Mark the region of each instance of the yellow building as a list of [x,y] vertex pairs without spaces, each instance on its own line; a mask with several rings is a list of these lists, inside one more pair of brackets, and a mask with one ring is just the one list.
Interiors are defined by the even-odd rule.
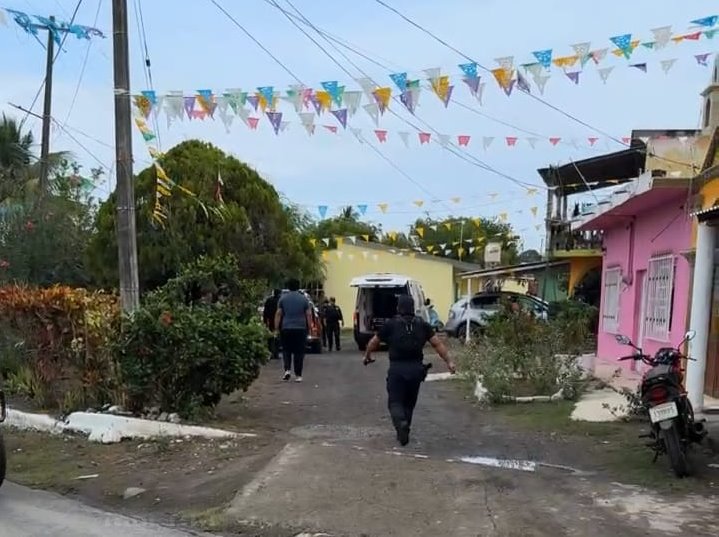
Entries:
[[328,297],[335,297],[344,314],[347,326],[351,326],[352,313],[355,309],[356,289],[350,287],[350,282],[353,278],[372,273],[387,272],[401,274],[416,280],[422,285],[426,298],[430,299],[441,319],[445,321],[450,307],[456,300],[461,292],[459,286],[461,273],[480,269],[478,265],[426,254],[398,250],[384,245],[357,241],[357,245],[344,242],[336,249],[327,251],[325,257],[325,271],[324,294]]

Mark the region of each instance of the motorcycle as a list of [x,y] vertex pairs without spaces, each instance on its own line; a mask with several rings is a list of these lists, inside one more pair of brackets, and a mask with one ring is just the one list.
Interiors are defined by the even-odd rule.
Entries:
[[641,400],[647,410],[651,425],[650,432],[639,437],[651,439],[646,445],[654,450],[654,463],[664,452],[668,455],[671,467],[677,477],[682,478],[690,475],[690,467],[688,457],[688,448],[693,443],[701,443],[707,434],[704,420],[695,420],[694,412],[683,385],[683,371],[681,363],[683,359],[692,360],[680,352],[681,346],[695,337],[695,331],[689,331],[676,348],[668,347],[659,349],[653,357],[646,354],[627,337],[622,335],[616,335],[617,343],[633,347],[636,352],[632,355],[621,357],[619,361],[631,360],[640,361],[650,366],[642,378],[640,390]]
[[[1,429],[0,432],[0,488],[4,481],[6,473],[6,455],[3,437]],[[7,409],[5,395],[0,385],[0,424],[5,421],[7,414]]]

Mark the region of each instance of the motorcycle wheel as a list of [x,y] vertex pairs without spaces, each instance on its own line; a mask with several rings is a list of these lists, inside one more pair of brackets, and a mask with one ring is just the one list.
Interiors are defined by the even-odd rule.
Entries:
[[676,424],[672,428],[662,431],[662,436],[665,448],[669,458],[672,469],[677,477],[682,478],[689,475],[689,468],[686,449],[682,444]]
[[3,438],[2,434],[0,432],[0,488],[4,481],[6,473],[6,455]]

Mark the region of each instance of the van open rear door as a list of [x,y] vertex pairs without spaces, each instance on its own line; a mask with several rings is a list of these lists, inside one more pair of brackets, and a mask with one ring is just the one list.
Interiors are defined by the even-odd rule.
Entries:
[[384,275],[377,274],[358,277],[351,280],[350,286],[358,288],[375,288],[398,287],[402,287],[408,285],[408,278],[403,276],[389,274]]

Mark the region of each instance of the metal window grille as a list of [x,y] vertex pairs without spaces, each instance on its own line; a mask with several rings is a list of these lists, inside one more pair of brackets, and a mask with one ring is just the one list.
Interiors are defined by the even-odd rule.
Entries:
[[609,268],[605,270],[603,287],[604,297],[604,302],[602,316],[602,324],[604,332],[615,333],[618,331],[619,323],[619,302],[621,279],[621,268]]
[[674,278],[674,256],[670,255],[653,257],[649,260],[646,283],[644,327],[645,337],[662,341],[668,341],[669,337],[672,305],[672,297]]

